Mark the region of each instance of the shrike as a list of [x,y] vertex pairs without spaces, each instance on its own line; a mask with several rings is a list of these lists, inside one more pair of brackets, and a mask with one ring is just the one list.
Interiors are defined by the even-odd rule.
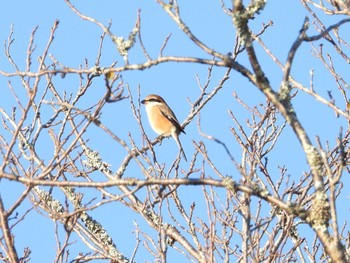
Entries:
[[166,137],[172,136],[176,142],[186,162],[187,159],[178,136],[181,132],[185,133],[184,129],[180,125],[174,113],[166,103],[163,98],[158,95],[152,94],[146,97],[146,98],[140,102],[145,105],[148,118],[150,125],[155,132],[159,135]]

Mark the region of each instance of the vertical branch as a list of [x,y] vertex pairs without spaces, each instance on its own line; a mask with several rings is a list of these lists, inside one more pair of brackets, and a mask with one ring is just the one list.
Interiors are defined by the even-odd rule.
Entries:
[[234,23],[241,38],[245,45],[250,62],[256,76],[256,85],[277,108],[282,114],[286,120],[293,129],[303,148],[310,166],[313,172],[316,191],[323,192],[324,188],[322,176],[322,161],[320,155],[317,150],[312,144],[305,130],[299,121],[293,108],[290,102],[290,98],[288,92],[281,94],[274,92],[259,63],[252,43],[251,33],[248,27],[248,17],[241,1],[238,0],[234,2]]
[[11,232],[10,228],[8,224],[8,218],[3,202],[1,195],[0,196],[0,225],[3,235],[7,249],[7,254],[10,261],[11,262],[19,262],[19,260],[16,249],[14,243],[14,238]]
[[[312,172],[316,195],[313,201],[307,220],[310,225],[314,228],[321,241],[324,245],[325,249],[334,261],[341,262],[345,262],[345,250],[341,243],[333,238],[329,233],[328,228],[330,217],[330,208],[328,198],[326,194],[323,179],[323,173],[324,165],[320,153],[312,144],[306,132],[301,124],[291,103],[290,99],[288,83],[283,83],[279,94],[275,93],[272,89],[259,63],[252,43],[252,39],[248,24],[249,19],[253,16],[252,9],[244,8],[243,4],[241,0],[233,0],[234,9],[233,19],[236,29],[244,44],[248,55],[249,60],[257,79],[257,86],[265,95],[277,108],[282,114],[293,130],[300,142],[306,155],[307,160]],[[294,56],[292,51],[290,58],[290,65],[287,64],[287,74],[290,69],[292,61]],[[256,1],[261,3],[261,7],[259,10],[263,8],[265,1]]]

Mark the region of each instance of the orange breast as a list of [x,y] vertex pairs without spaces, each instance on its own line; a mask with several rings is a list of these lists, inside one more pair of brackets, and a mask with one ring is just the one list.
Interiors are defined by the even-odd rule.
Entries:
[[171,135],[171,134],[175,128],[176,129],[172,123],[164,116],[163,115],[158,108],[159,107],[150,107],[150,108],[146,110],[150,124],[152,128],[158,135],[162,135],[166,137]]

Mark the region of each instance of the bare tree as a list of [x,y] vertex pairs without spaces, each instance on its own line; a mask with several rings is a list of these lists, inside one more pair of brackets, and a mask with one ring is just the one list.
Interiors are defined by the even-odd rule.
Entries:
[[[33,226],[30,214],[51,219],[55,226],[51,234],[56,240],[56,252],[52,252],[53,262],[89,262],[95,260],[109,260],[113,262],[132,262],[148,260],[166,262],[178,257],[197,262],[349,262],[349,228],[345,217],[337,207],[345,196],[349,157],[349,127],[339,126],[337,138],[316,138],[314,143],[292,102],[305,93],[316,103],[334,112],[334,120],[341,119],[345,126],[350,119],[349,112],[347,70],[338,70],[338,65],[349,64],[347,35],[342,30],[350,21],[347,1],[323,1],[301,0],[301,4],[310,15],[300,22],[300,31],[295,36],[284,63],[269,47],[269,39],[264,38],[274,21],[263,24],[258,32],[249,26],[255,17],[264,16],[265,0],[220,2],[223,14],[231,19],[235,32],[235,42],[231,51],[225,55],[208,45],[193,33],[181,14],[181,4],[177,1],[156,1],[159,6],[197,48],[207,55],[201,57],[179,56],[164,56],[163,52],[172,40],[170,35],[166,37],[157,57],[153,57],[141,40],[148,32],[142,30],[141,11],[137,15],[135,24],[127,38],[119,37],[112,29],[112,23],[106,25],[80,11],[68,0],[64,0],[68,7],[80,18],[101,30],[100,47],[93,67],[87,61],[78,69],[63,64],[49,53],[60,21],[55,21],[45,48],[39,57],[34,57],[36,28],[31,32],[24,71],[12,54],[14,29],[5,42],[5,55],[13,71],[0,70],[1,77],[8,80],[7,87],[16,103],[10,110],[0,105],[1,119],[1,184],[19,186],[21,193],[13,200],[4,187],[0,194],[0,257],[3,262],[29,262],[33,250],[30,246],[21,251],[17,246],[16,228],[20,225]],[[182,126],[195,123],[202,140],[192,140],[193,154],[185,167],[180,155],[171,163],[160,163],[155,145],[162,143],[163,137],[151,141],[144,132],[140,101],[140,86],[136,97],[122,73],[133,70],[140,71],[170,62],[202,64],[207,65],[207,75],[204,81],[197,75],[199,95],[195,100],[188,100],[190,110]],[[250,105],[234,91],[233,99],[247,118],[242,118],[228,109],[230,138],[218,138],[206,132],[201,125],[206,115],[200,113],[211,104],[219,103],[216,98],[228,84],[233,74],[242,76],[257,94],[263,94],[265,100],[257,105]],[[103,226],[103,219],[95,210],[102,209],[107,212],[119,206],[127,209],[134,224],[132,254],[123,250],[121,240]],[[323,78],[309,69],[310,81],[308,87],[292,75],[295,58],[301,46],[311,47],[311,54],[333,79],[336,89],[328,90],[326,97],[320,92]],[[298,141],[309,168],[299,177],[289,175],[288,165],[281,164],[277,170],[269,165],[278,144],[284,140]],[[100,117],[109,104],[126,103],[125,110],[131,111],[143,139],[143,144],[130,132],[126,142],[118,131],[113,131]],[[124,159],[117,169],[103,158],[93,142],[104,136],[114,141],[115,152]],[[113,43],[124,61],[108,66],[100,65],[106,40]],[[207,146],[210,142],[225,151],[233,176],[228,174],[213,161],[214,152]],[[278,86],[273,86],[268,79],[273,73],[260,64],[262,55],[267,56],[279,67],[281,79]],[[129,60],[129,55],[136,46],[144,53],[144,62],[136,64]],[[99,87],[104,86],[104,95],[90,99],[86,94],[97,82]],[[194,200],[186,200],[182,192],[184,186],[192,186]],[[211,74],[219,68],[226,70],[217,81]],[[228,142],[234,140],[241,150],[234,154]],[[338,21],[329,25],[324,15],[335,17]],[[293,132],[293,138],[282,137],[288,127]],[[78,243],[80,251],[73,251],[73,243]],[[327,140],[337,140],[334,147]],[[315,121],[322,121],[321,116],[315,116]],[[70,77],[69,83],[70,89],[64,88]]]

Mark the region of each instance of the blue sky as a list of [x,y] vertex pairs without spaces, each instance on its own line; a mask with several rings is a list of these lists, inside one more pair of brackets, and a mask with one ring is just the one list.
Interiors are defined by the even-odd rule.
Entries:
[[[50,53],[63,64],[76,69],[87,60],[90,68],[94,65],[100,41],[101,31],[95,24],[81,19],[62,1],[37,1],[5,1],[0,11],[0,41],[6,40],[12,24],[14,28],[12,54],[21,70],[25,69],[25,61],[29,38],[33,29],[38,26],[34,42],[37,47],[33,55],[32,71],[36,70],[37,65],[36,57],[42,53],[55,20],[60,21]],[[167,34],[172,34],[163,55],[202,57],[207,59],[211,58],[187,39],[177,26],[155,1],[106,1],[71,1],[81,12],[95,18],[106,25],[112,19],[112,32],[117,35],[127,37],[135,23],[138,9],[141,9],[141,20],[142,40],[152,58],[156,58]],[[142,98],[151,93],[160,94],[174,110],[181,123],[191,110],[187,100],[194,101],[200,93],[196,76],[204,83],[207,77],[207,66],[191,64],[167,63],[140,72],[132,71],[122,73],[124,82],[128,84],[135,101],[137,97],[137,88],[140,84]],[[212,135],[225,142],[237,161],[241,161],[241,150],[228,128],[236,126],[229,117],[227,110],[231,110],[243,124],[250,114],[237,103],[232,95],[234,91],[251,107],[265,102],[264,96],[238,73],[232,71],[229,81],[216,97],[201,113],[202,132]],[[230,17],[223,14],[219,2],[194,0],[192,1],[180,1],[183,19],[195,35],[209,46],[220,52],[225,53],[232,51],[235,34]],[[256,32],[260,32],[262,23],[268,23],[271,19],[275,24],[268,29],[262,38],[271,50],[283,63],[286,59],[287,54],[300,29],[306,13],[299,1],[286,1],[270,0],[260,16],[251,22],[251,28]],[[28,245],[33,251],[31,257],[34,263],[41,259],[50,262],[55,252],[54,223],[34,209],[29,214],[24,222],[17,225],[15,229],[18,252]],[[320,136],[322,143],[329,141],[331,148],[335,145],[340,125],[347,126],[346,122],[340,118],[336,119],[332,111],[305,94],[298,94],[293,103],[300,119],[313,141],[316,134]],[[90,213],[105,226],[122,252],[128,257],[132,254],[135,243],[133,222],[146,227],[143,219],[123,206],[111,203],[102,209],[95,210]],[[274,152],[269,155],[269,165],[278,178],[278,167],[285,164],[291,177],[297,179],[308,169],[305,157],[297,139],[288,126],[278,143]],[[339,104],[344,104],[336,94],[336,86],[327,72],[310,53],[312,47],[305,42],[297,53],[291,75],[308,87],[310,68],[315,69],[315,88],[321,95],[326,96],[328,90],[333,90]],[[102,122],[128,143],[128,132],[132,137],[140,147],[143,141],[141,133],[130,109],[129,101],[124,101],[107,105],[102,112]],[[186,127],[186,135],[180,135],[188,159],[194,152],[192,140],[198,141],[203,140],[213,161],[222,172],[236,179],[241,178],[221,146],[198,135],[196,119]],[[112,170],[117,169],[124,157],[123,149],[110,138],[95,127],[91,127],[85,138],[89,140],[89,146],[100,153],[104,160],[112,165]],[[258,45],[256,45],[259,61],[266,70],[267,77],[275,90],[279,88],[283,73]],[[118,66],[123,64],[123,60],[118,54],[110,39],[105,38],[101,60],[101,67],[107,67],[116,61]],[[176,157],[177,147],[174,141],[169,139],[154,147],[160,162],[170,162]],[[84,108],[92,105],[105,93],[103,77],[100,77],[88,91],[84,100],[78,107]],[[7,81],[11,81],[14,86],[19,84],[15,78],[5,78],[0,76],[0,85],[4,93],[0,101],[0,106],[9,111],[15,102],[7,87]],[[19,185],[2,181],[1,191],[6,205],[10,205],[24,189]],[[190,203],[194,201],[205,209],[202,199],[201,190],[195,187],[183,187],[181,194]],[[66,78],[56,81],[56,85],[62,85],[62,90],[76,93],[78,81],[76,77],[66,76]],[[130,64],[146,61],[138,44],[130,53],[129,60]],[[225,69],[214,68],[210,86],[210,90],[214,88],[225,73]],[[145,110],[141,108],[143,124],[150,139],[157,137],[147,123]],[[14,70],[0,51],[0,69],[9,72]],[[89,250],[81,245],[71,245],[72,254]],[[131,177],[139,177],[140,173],[135,167],[126,174]],[[246,55],[241,55],[238,62],[248,66]],[[27,200],[18,212],[24,212],[30,205]],[[21,87],[16,88],[19,95],[26,96]],[[153,258],[142,258],[142,252],[138,259],[139,263]],[[86,192],[86,197],[93,197],[97,192]],[[51,149],[43,144],[42,154]],[[328,25],[338,20],[330,17]],[[315,30],[311,26],[309,34],[316,34]],[[95,180],[103,180],[97,172]],[[46,240],[38,245],[37,238]],[[188,164],[181,162],[182,167],[187,168]],[[210,175],[215,176],[214,172],[208,169]],[[325,42],[321,39],[315,46]],[[339,69],[343,65],[340,60]],[[192,176],[199,177],[199,173]]]

